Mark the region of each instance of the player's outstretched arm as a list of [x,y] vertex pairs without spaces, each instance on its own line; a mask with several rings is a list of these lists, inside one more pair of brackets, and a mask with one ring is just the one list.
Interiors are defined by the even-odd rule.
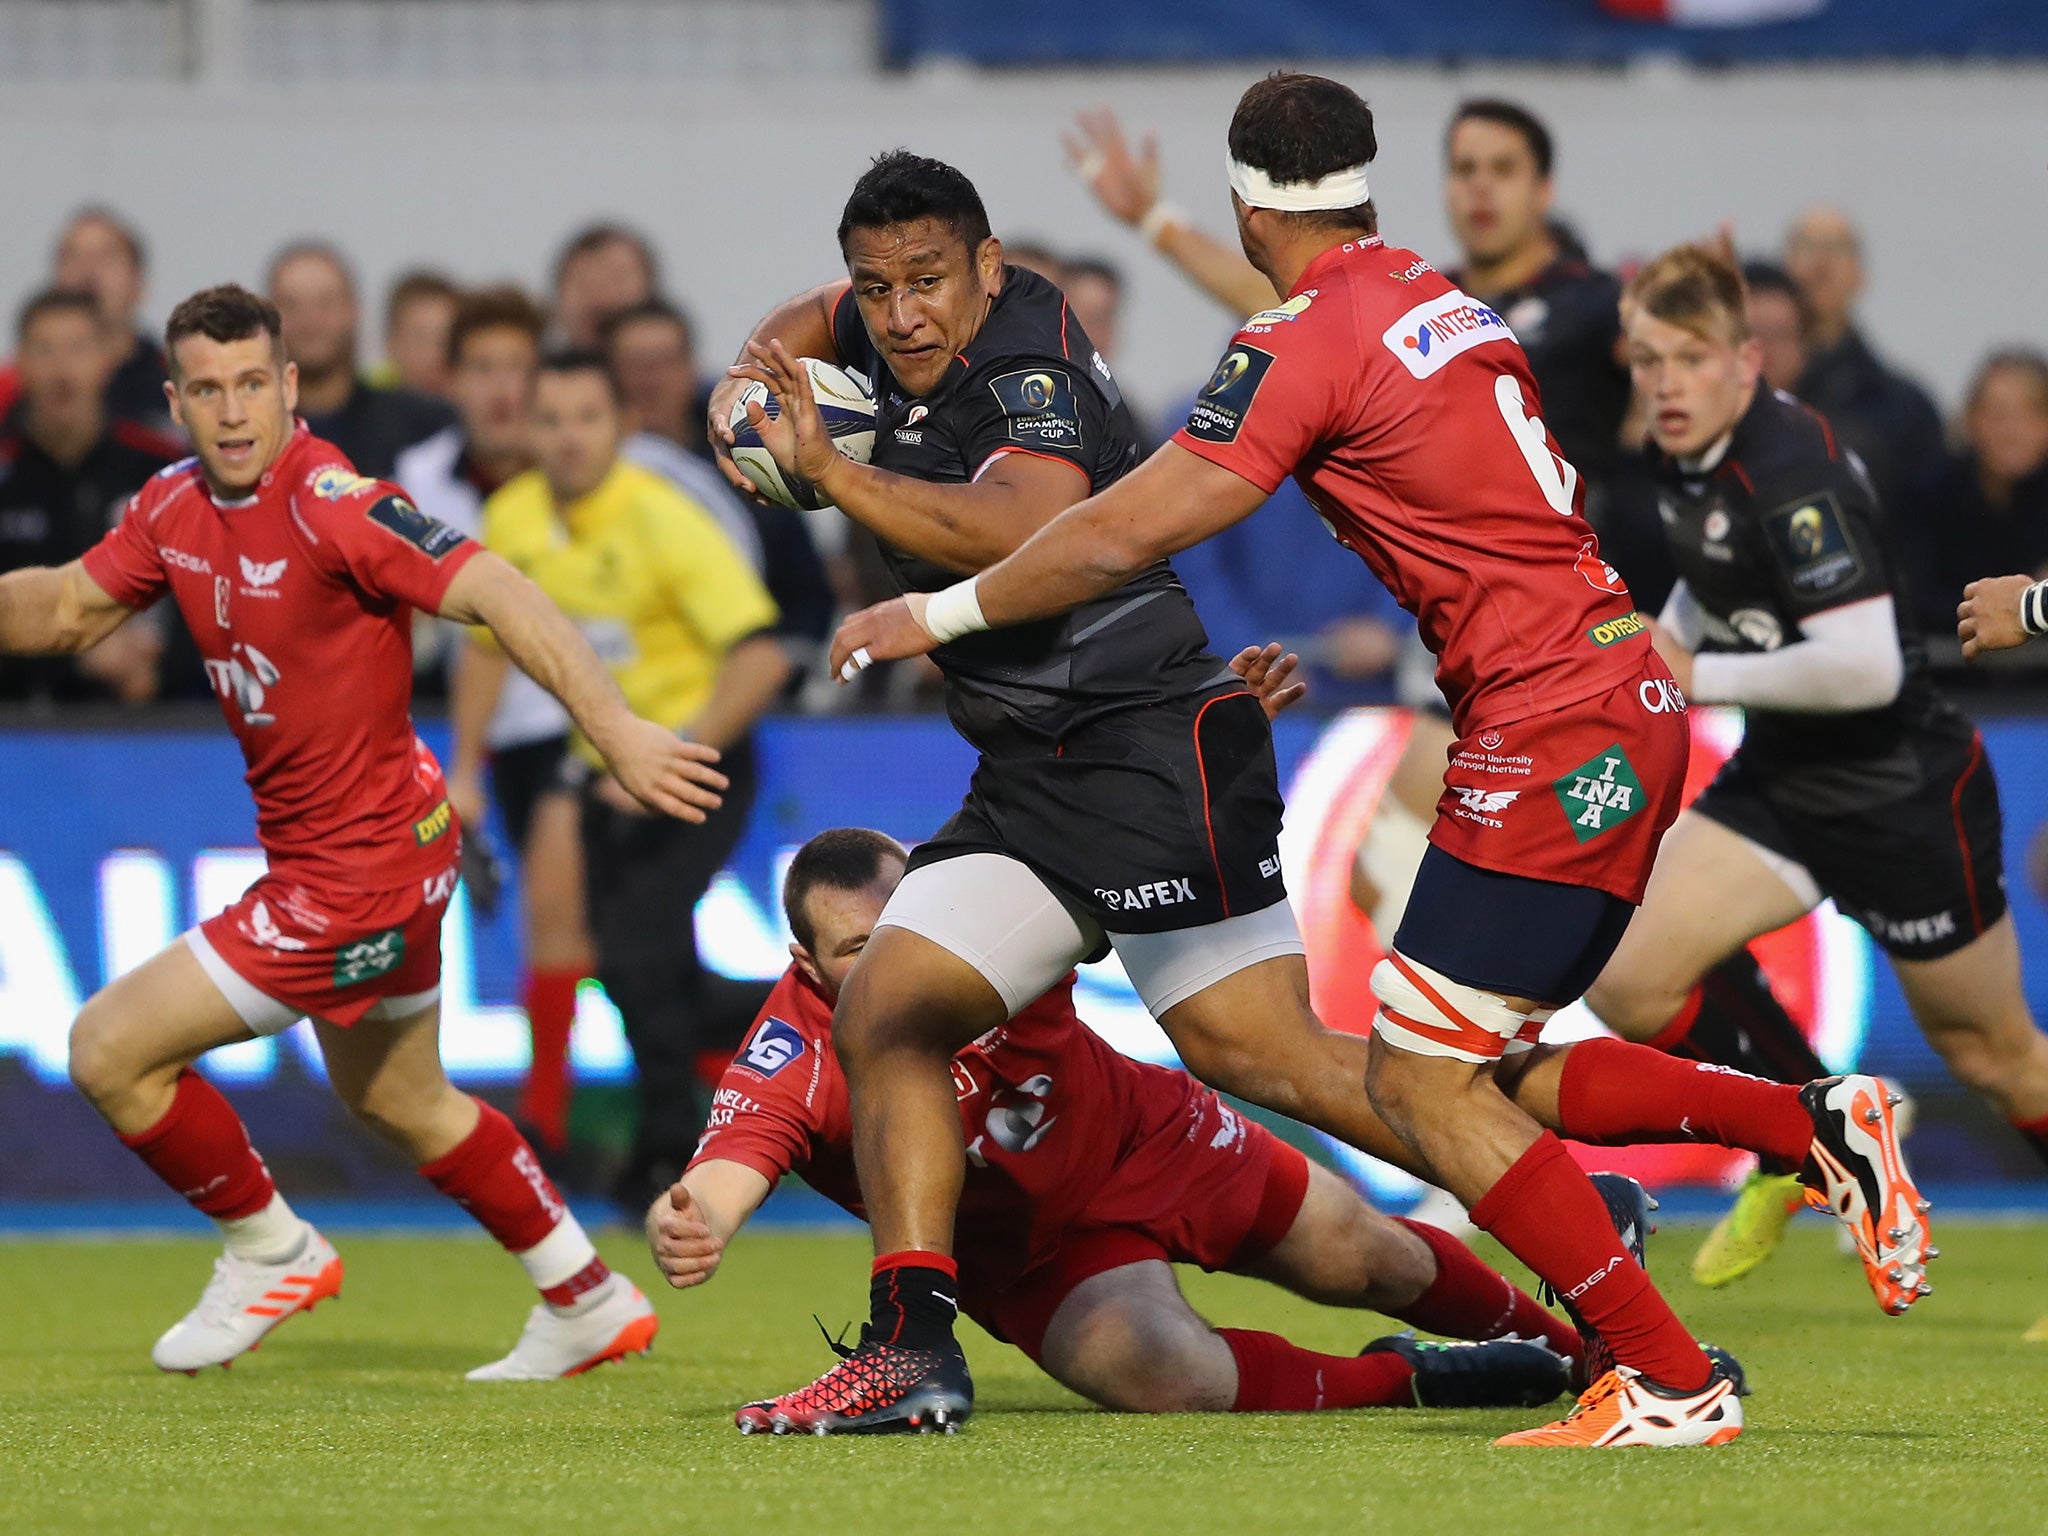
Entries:
[[1090,482],[1079,466],[1031,454],[1008,452],[993,460],[976,479],[966,483],[932,483],[853,461],[836,450],[826,429],[807,373],[787,345],[749,343],[747,356],[730,371],[735,379],[765,382],[776,398],[780,415],[772,423],[758,406],[750,408],[749,419],[782,469],[810,481],[822,497],[896,549],[963,575],[981,571],[1014,551],[1026,538],[1087,495]]
[[2031,638],[2048,630],[2048,582],[2037,582],[2024,574],[1976,580],[1965,588],[1963,601],[1958,608],[1958,634],[1965,658],[1973,658],[1987,651],[2015,648]]
[[85,652],[119,627],[135,611],[111,598],[86,572],[81,561],[73,561],[61,567],[30,567],[0,576],[0,650],[10,654],[64,654]]
[[613,777],[637,800],[652,809],[695,823],[720,804],[728,780],[712,766],[720,756],[714,748],[682,739],[633,713],[608,670],[573,623],[527,578],[496,554],[481,550],[459,570],[444,595],[440,615],[458,623],[486,625],[516,665],[560,700],[604,760]]
[[936,594],[911,594],[849,616],[835,636],[830,656],[832,671],[844,680],[873,662],[923,654],[960,635],[1058,614],[1121,586],[1153,562],[1189,547],[1244,519],[1266,499],[1266,490],[1170,441],[1137,469],[1101,493],[1065,510],[1009,555],[974,578]]
[[[795,356],[808,356],[837,364],[839,359],[832,328],[834,308],[850,284],[843,278],[798,295],[775,307],[757,324],[736,362],[748,362],[750,348],[779,341]],[[731,458],[733,435],[728,424],[733,406],[748,380],[728,375],[714,386],[707,402],[707,441],[711,444],[718,466],[733,486],[752,496],[759,492]]]
[[1161,196],[1161,174],[1157,136],[1149,132],[1134,153],[1115,114],[1105,107],[1080,114],[1071,133],[1063,137],[1071,169],[1108,213],[1140,234],[1190,281],[1241,320],[1279,302],[1271,282],[1236,250],[1189,222],[1184,212]]
[[725,1246],[764,1201],[772,1186],[763,1174],[738,1162],[713,1158],[697,1165],[654,1201],[646,1214],[645,1229],[653,1260],[672,1288],[687,1289],[709,1280],[721,1262]]

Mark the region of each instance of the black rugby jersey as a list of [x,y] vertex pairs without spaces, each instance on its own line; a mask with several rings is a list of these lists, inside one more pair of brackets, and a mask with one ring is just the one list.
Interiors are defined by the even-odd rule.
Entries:
[[[910,397],[895,381],[866,331],[850,289],[833,310],[833,340],[841,362],[869,376],[876,399],[875,466],[929,483],[967,483],[1005,453],[1026,453],[1075,466],[1093,495],[1127,474],[1141,458],[1138,434],[1112,373],[1070,312],[1061,289],[1036,273],[1006,265],[1000,287],[981,328],[930,394]],[[967,741],[991,756],[1026,755],[1055,749],[1068,734],[1109,713],[1196,694],[1235,677],[1213,654],[1190,599],[1167,563],[1160,560],[1120,588],[1058,617],[962,637],[932,653],[947,679],[948,715]],[[899,591],[932,592],[951,585],[961,576],[882,543],[883,554]]]
[[1676,568],[1702,612],[1705,652],[1763,653],[1798,640],[1800,622],[1844,605],[1889,594],[1894,600],[1906,673],[1893,702],[1876,709],[1840,714],[1749,708],[1740,752],[1769,797],[1796,811],[1820,815],[1878,805],[1911,792],[1974,731],[1968,720],[1933,687],[1899,586],[1875,494],[1861,462],[1839,445],[1825,419],[1793,397],[1760,387],[1721,460],[1710,469],[1689,473],[1668,455],[1658,454],[1659,511]]

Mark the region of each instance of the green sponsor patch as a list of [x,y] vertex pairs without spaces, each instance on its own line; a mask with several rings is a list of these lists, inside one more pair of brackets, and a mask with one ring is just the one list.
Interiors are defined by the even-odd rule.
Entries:
[[1596,624],[1586,632],[1587,638],[1598,648],[1605,649],[1621,641],[1643,633],[1646,627],[1641,612],[1633,611]]
[[405,955],[405,941],[402,929],[394,928],[342,946],[336,953],[332,984],[338,988],[346,988],[389,973],[401,964]]
[[1553,789],[1579,843],[1584,843],[1628,819],[1643,807],[1643,787],[1618,743],[1553,782]]

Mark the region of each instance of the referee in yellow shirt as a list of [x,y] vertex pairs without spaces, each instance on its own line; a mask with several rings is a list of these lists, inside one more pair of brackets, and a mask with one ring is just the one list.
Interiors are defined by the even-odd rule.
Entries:
[[[584,631],[637,713],[720,750],[730,785],[721,808],[700,826],[649,815],[602,771],[587,742],[573,741],[567,776],[582,782],[587,901],[599,976],[622,1018],[636,1061],[640,1118],[632,1155],[615,1193],[637,1210],[681,1173],[702,1128],[703,1106],[693,1067],[707,1020],[707,976],[694,941],[693,908],[739,842],[757,785],[751,730],[790,675],[772,598],[711,515],[667,480],[618,457],[626,426],[614,378],[600,353],[567,352],[544,358],[534,382],[532,429],[536,468],[508,481],[483,506],[483,542],[529,576]],[[456,721],[488,719],[509,662],[477,641],[480,654],[457,674]]]

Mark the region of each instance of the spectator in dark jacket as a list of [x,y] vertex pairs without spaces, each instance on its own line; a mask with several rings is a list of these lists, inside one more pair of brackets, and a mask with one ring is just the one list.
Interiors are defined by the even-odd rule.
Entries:
[[336,248],[317,242],[299,242],[287,247],[271,264],[268,288],[281,314],[287,352],[298,368],[299,412],[315,435],[330,442],[347,455],[359,473],[372,478],[390,478],[398,453],[453,424],[456,415],[447,403],[402,389],[381,389],[367,383],[358,372],[359,303],[353,271]]
[[1828,417],[1843,442],[1864,459],[1882,503],[1896,509],[1942,455],[1942,428],[1939,414],[1923,388],[1885,364],[1854,325],[1854,306],[1866,283],[1860,237],[1853,223],[1837,209],[1814,208],[1801,215],[1787,237],[1784,266],[1805,293],[1812,314],[1811,358],[1794,393]]
[[1963,421],[1965,448],[1940,464],[1901,520],[1901,544],[1909,558],[1909,579],[1919,621],[1930,634],[1952,633],[1963,586],[1980,576],[2026,572],[2048,578],[2048,354],[2016,349],[1994,353],[1981,365],[1971,388]]

